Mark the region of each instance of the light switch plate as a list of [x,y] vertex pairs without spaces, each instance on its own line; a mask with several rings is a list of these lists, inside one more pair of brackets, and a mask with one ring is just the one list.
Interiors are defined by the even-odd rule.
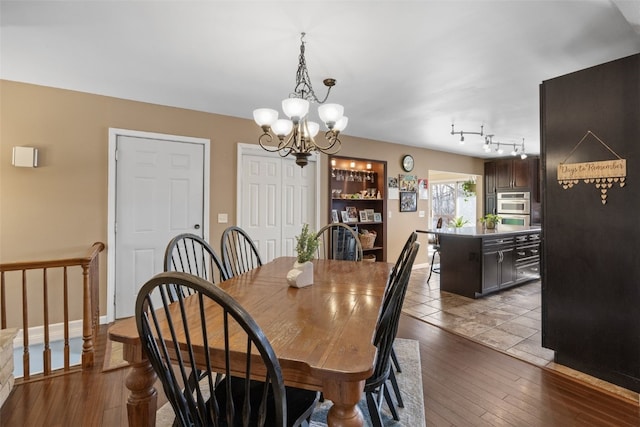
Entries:
[[419,216],[420,218],[424,218],[425,216],[425,211],[419,211]]
[[228,214],[224,213],[219,213],[218,216],[218,223],[228,223]]
[[17,146],[13,147],[12,160],[12,165],[18,167],[28,167],[33,168],[37,167],[38,163],[38,152],[37,148],[31,147],[24,147]]

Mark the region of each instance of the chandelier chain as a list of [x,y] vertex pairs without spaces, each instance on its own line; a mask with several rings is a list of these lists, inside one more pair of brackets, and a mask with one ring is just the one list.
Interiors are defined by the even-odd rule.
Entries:
[[300,39],[301,41],[298,68],[296,74],[296,84],[294,90],[294,92],[290,93],[289,97],[294,98],[300,98],[305,99],[312,103],[324,104],[328,98],[333,84],[330,85],[325,82],[328,87],[328,89],[324,99],[319,100],[314,91],[306,64],[305,51],[305,43],[304,38],[306,33],[302,32]]

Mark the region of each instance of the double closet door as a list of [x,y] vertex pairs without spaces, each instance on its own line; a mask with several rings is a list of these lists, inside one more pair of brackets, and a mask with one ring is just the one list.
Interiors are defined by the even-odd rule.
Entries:
[[311,229],[317,229],[319,204],[317,198],[318,189],[317,162],[313,157],[303,169],[296,165],[294,157],[282,157],[244,144],[239,148],[237,224],[248,232],[257,245],[264,262],[268,262],[280,256],[295,256],[296,236],[300,234],[303,224],[308,223]]

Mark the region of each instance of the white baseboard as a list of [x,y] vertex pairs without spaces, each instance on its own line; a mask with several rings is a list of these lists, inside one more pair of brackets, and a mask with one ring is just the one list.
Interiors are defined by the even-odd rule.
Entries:
[[[30,327],[28,333],[30,345],[41,344],[44,342],[44,326]],[[49,326],[49,342],[64,340],[64,323],[57,323]],[[69,321],[69,338],[77,338],[83,336],[82,325],[82,320]],[[15,348],[22,348],[24,343],[23,336],[23,329],[20,329],[13,342]],[[106,316],[101,316],[99,319],[99,324],[106,324]]]

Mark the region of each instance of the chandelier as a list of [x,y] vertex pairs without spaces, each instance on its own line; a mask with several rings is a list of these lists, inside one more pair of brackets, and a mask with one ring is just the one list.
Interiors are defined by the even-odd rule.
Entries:
[[[285,157],[290,154],[296,157],[296,164],[303,168],[308,162],[308,158],[313,151],[328,154],[336,154],[342,146],[338,135],[346,128],[349,119],[344,115],[344,106],[337,104],[324,104],[328,97],[332,87],[336,84],[335,79],[329,78],[322,81],[328,89],[324,99],[320,100],[315,94],[309,76],[305,59],[304,31],[301,37],[299,61],[296,77],[296,84],[292,93],[282,101],[282,110],[289,119],[279,119],[277,110],[266,108],[260,108],[253,111],[254,120],[263,131],[258,140],[261,147],[270,152],[277,152],[280,156]],[[308,119],[310,103],[323,104],[318,107],[318,114],[328,129],[324,135],[326,143],[318,143],[315,138],[319,131],[319,124]],[[271,144],[277,138],[277,145]]]

